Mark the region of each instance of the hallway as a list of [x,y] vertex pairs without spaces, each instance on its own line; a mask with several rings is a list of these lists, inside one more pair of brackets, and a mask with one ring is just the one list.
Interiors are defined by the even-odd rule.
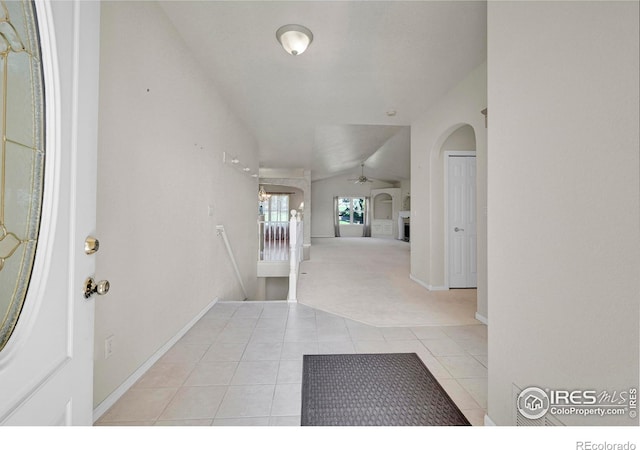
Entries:
[[475,290],[455,290],[443,292],[430,292],[408,279],[409,245],[405,242],[380,239],[314,239],[311,259],[301,265],[300,304],[279,301],[261,302],[219,302],[110,409],[97,421],[96,425],[294,425],[300,424],[302,363],[302,354],[415,352],[434,375],[473,425],[482,425],[487,403],[487,327],[473,319],[475,308]]
[[300,423],[302,354],[399,352],[416,352],[473,425],[482,425],[486,407],[487,358],[486,327],[482,325],[439,327],[374,327],[330,314],[302,305],[283,302],[219,302],[109,410],[97,421],[96,425],[220,425],[271,425],[294,426]]

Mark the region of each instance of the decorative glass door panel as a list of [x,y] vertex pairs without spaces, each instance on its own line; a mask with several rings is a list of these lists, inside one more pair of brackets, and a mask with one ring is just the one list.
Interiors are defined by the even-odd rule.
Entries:
[[0,130],[1,134],[0,149],[0,351],[4,348],[16,324],[25,300],[34,261],[40,222],[43,191],[44,161],[44,115],[42,69],[36,19],[32,2],[24,1],[0,1]]

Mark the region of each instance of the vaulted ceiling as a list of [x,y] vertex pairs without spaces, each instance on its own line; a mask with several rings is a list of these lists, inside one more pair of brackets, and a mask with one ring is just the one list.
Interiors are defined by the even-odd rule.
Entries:
[[[479,1],[187,1],[160,1],[161,7],[220,91],[225,100],[250,129],[258,141],[261,168],[311,168],[313,180],[360,171],[360,164],[365,161],[365,175],[386,180],[400,180],[410,178],[410,125],[472,69],[486,59],[486,2]],[[305,25],[314,33],[314,40],[306,52],[298,56],[288,55],[276,41],[275,32],[281,26],[290,23]]]

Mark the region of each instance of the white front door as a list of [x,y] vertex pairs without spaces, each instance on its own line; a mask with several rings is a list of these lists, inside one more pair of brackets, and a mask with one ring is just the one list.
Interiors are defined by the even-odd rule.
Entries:
[[475,156],[448,156],[448,232],[449,264],[448,271],[450,288],[473,288],[477,286],[476,243],[476,160]]
[[[100,6],[98,2],[74,1],[65,2],[36,0],[35,8],[39,33],[44,91],[44,155],[42,212],[31,276],[25,274],[28,287],[20,315],[11,336],[0,353],[0,425],[92,425],[94,296],[86,300],[83,294],[83,281],[94,273],[95,255],[85,254],[85,241],[95,230],[98,81]],[[21,75],[15,71],[16,62],[25,54],[33,56],[33,51],[20,51],[17,36],[33,47],[37,35],[20,36],[24,28],[20,13],[30,2],[2,2],[3,19],[0,24],[0,44],[4,44],[3,62],[5,70],[5,95],[10,105],[4,109],[4,121],[10,123],[14,114],[21,114],[19,104],[27,104],[34,99],[22,100],[14,92],[23,79],[28,83],[35,72],[28,69]],[[4,223],[11,223],[11,196],[21,189],[10,184],[20,177],[12,162],[9,147],[3,169],[7,175],[1,179],[8,212]],[[11,145],[26,151],[34,150],[25,144],[12,142]],[[5,270],[10,264],[20,250],[5,259]],[[9,128],[6,139],[17,140]],[[10,104],[17,97],[17,109]]]

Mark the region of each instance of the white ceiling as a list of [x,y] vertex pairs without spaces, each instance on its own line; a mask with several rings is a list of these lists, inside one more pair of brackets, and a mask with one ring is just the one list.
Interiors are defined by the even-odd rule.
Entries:
[[[408,179],[410,175],[409,125],[472,69],[486,59],[486,1],[161,1],[160,5],[231,107],[253,132],[259,144],[261,168],[311,168],[313,180],[340,174],[360,173],[360,163],[366,160],[365,175],[386,180]],[[308,27],[314,34],[314,41],[306,52],[296,57],[287,54],[276,41],[275,32],[281,25],[295,23]],[[385,113],[390,110],[398,111],[392,118]]]

